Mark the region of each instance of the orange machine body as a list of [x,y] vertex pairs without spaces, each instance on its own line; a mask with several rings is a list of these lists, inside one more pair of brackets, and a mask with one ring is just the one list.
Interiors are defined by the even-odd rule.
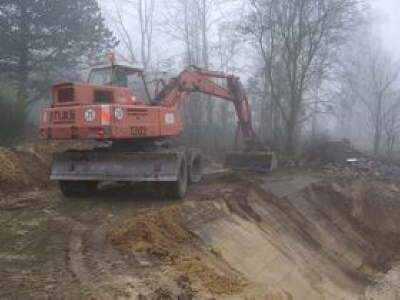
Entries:
[[[248,144],[253,144],[256,140],[252,125],[251,111],[246,95],[238,77],[219,72],[204,70],[191,66],[182,71],[178,77],[172,79],[167,83],[163,83],[164,87],[151,99],[143,72],[139,69],[116,65],[108,67],[101,67],[94,69],[89,77],[89,83],[60,83],[53,86],[52,95],[52,105],[42,112],[40,133],[43,138],[52,139],[90,139],[109,140],[159,138],[178,136],[182,131],[182,119],[181,106],[191,93],[198,92],[210,95],[230,102],[234,104],[238,120],[238,132],[240,131]],[[135,78],[141,78],[143,85],[138,85],[138,81],[131,81],[136,84],[135,88],[128,88],[128,75],[138,76]],[[98,76],[102,78],[101,85],[93,84]],[[138,95],[146,96],[148,100],[140,99]]]
[[182,123],[180,109],[178,104],[169,107],[146,105],[144,101],[136,98],[135,92],[128,88],[109,86],[98,86],[86,83],[61,83],[53,86],[51,107],[43,110],[41,121],[41,136],[50,139],[102,139],[106,140],[119,139],[146,138],[176,136],[182,132]]

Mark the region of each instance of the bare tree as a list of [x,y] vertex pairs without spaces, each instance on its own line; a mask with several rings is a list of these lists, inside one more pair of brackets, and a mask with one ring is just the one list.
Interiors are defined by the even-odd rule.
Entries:
[[[165,1],[164,15],[162,27],[163,32],[173,40],[179,42],[183,47],[183,65],[195,65],[209,69],[211,65],[210,54],[210,42],[209,35],[212,24],[212,14],[215,0],[177,0],[173,1]],[[214,143],[204,140],[211,136],[212,130],[205,129],[214,123],[214,101],[198,101],[201,99],[208,100],[212,97],[201,95],[192,95],[190,100],[184,106],[186,121],[185,123],[190,125],[185,133],[188,139],[195,144],[199,143],[211,145]]]
[[141,59],[145,70],[147,70],[151,61],[152,55],[153,26],[153,22],[155,7],[155,0],[137,0],[138,9],[140,26],[141,32]]
[[359,104],[356,112],[362,116],[361,119],[367,120],[367,124],[371,130],[371,135],[372,148],[375,155],[381,154],[385,143],[387,154],[392,154],[396,142],[399,129],[399,120],[398,116],[400,111],[399,93],[396,88],[400,74],[400,65],[393,61],[391,57],[382,50],[377,39],[373,37],[366,42],[349,56],[347,62],[344,67],[342,89],[342,94],[347,94],[349,99],[351,98]]
[[[393,155],[399,143],[400,131],[400,111],[398,107],[397,107],[391,111],[384,124],[384,131],[385,147],[385,151],[388,158],[393,158]],[[397,101],[399,101],[398,98]]]
[[[135,51],[139,51],[140,62],[145,70],[149,70],[152,59],[153,39],[153,35],[155,7],[155,0],[131,0],[127,1],[113,0],[116,13],[116,16],[113,21],[116,25],[120,40],[123,46],[125,51],[129,56],[128,60],[132,63],[137,63],[138,61]],[[137,20],[141,34],[138,35],[135,29],[135,20]],[[136,49],[136,36],[139,36],[140,49]]]
[[[228,73],[237,71],[237,67],[235,58],[240,50],[240,43],[242,42],[242,38],[238,34],[236,29],[237,27],[236,23],[231,21],[227,21],[220,25],[218,29],[218,40],[215,45],[213,53],[219,59],[216,63],[218,70],[224,71]],[[231,114],[229,110],[229,103],[221,102],[219,112],[219,117],[220,123],[224,132],[227,132],[229,128],[229,122],[231,118]]]
[[127,60],[131,63],[135,63],[138,61],[136,57],[135,52],[134,42],[132,38],[131,31],[130,31],[125,18],[126,17],[122,10],[124,10],[120,3],[119,4],[118,0],[113,0],[113,2],[116,12],[116,17],[112,19],[116,26],[115,26],[118,33],[118,36],[121,43],[124,48],[125,51],[129,56]]
[[299,131],[299,125],[311,118],[314,112],[305,107],[307,98],[310,94],[310,90],[316,79],[320,79],[329,67],[329,62],[320,57],[334,57],[335,53],[347,38],[349,32],[358,22],[356,17],[360,7],[360,0],[286,0],[282,1],[264,0],[251,0],[251,12],[245,30],[255,38],[265,65],[265,77],[272,103],[272,107],[277,110],[285,126],[285,148],[288,153],[293,153],[295,147],[296,135]]

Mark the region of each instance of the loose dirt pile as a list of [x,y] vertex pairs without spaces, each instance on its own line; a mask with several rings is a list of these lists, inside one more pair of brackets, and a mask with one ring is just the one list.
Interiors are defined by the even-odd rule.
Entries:
[[0,148],[0,192],[5,193],[44,187],[48,184],[48,160],[40,150],[33,148],[19,149]]
[[235,294],[240,292],[244,289],[245,284],[237,275],[232,272],[224,272],[224,270],[218,270],[218,266],[213,265],[212,258],[219,260],[218,253],[212,253],[212,249],[206,249],[196,236],[183,225],[182,207],[174,206],[163,209],[158,212],[131,218],[110,233],[110,238],[112,243],[118,250],[127,251],[144,252],[152,255],[160,259],[162,263],[169,265],[189,278],[190,282],[196,282],[214,294]]
[[27,144],[12,148],[0,147],[0,195],[10,193],[44,188],[51,184],[49,180],[49,172],[53,153],[62,152],[71,149],[87,149],[93,147],[93,143],[73,142],[75,143],[48,142],[50,143],[42,142],[44,143],[31,144]]

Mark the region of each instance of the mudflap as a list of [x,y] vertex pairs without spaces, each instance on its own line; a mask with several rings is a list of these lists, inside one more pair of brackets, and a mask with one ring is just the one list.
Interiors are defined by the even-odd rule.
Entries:
[[276,168],[277,168],[277,161],[276,154],[272,152],[234,152],[232,153],[228,153],[226,157],[226,166],[231,169],[239,171],[249,171],[262,173],[266,173],[270,172]]
[[177,151],[169,152],[136,152],[134,153],[98,151],[78,151],[74,152],[67,152],[54,155],[50,179],[62,181],[121,181],[144,182],[169,182],[178,180],[180,163],[186,153]]

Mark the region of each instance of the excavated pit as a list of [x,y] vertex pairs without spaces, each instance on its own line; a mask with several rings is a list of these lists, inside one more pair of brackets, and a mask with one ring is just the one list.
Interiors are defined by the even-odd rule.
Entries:
[[[263,180],[239,180],[235,185],[225,189],[221,186],[218,194],[214,198],[207,193],[195,201],[187,201],[181,205],[168,208],[147,215],[135,216],[123,222],[110,233],[111,243],[120,251],[143,253],[159,260],[161,264],[188,278],[198,292],[199,299],[213,296],[219,299],[306,299],[368,299],[382,299],[382,289],[376,289],[384,273],[392,269],[400,244],[399,233],[400,206],[398,185],[392,183],[359,181],[343,184],[334,183],[310,177],[298,175],[291,179],[286,178],[273,182],[267,178]],[[194,260],[197,266],[191,265]]]

